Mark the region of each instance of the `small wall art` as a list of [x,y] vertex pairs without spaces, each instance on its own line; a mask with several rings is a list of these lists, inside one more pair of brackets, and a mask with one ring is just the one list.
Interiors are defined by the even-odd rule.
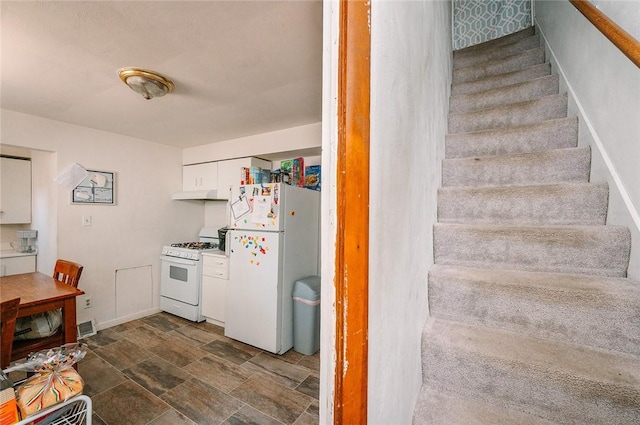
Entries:
[[115,173],[111,172],[97,171],[87,170],[88,176],[72,190],[72,204],[78,204],[109,205],[115,205]]

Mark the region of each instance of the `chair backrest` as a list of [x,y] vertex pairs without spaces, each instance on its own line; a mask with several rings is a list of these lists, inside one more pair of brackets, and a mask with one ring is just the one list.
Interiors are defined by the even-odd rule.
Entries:
[[17,298],[0,303],[0,325],[1,329],[0,348],[0,369],[5,369],[10,365],[12,352],[12,347],[16,322],[17,313],[19,308],[20,298]]
[[53,278],[54,278],[64,283],[77,288],[80,277],[83,269],[82,265],[66,260],[58,259],[54,268]]

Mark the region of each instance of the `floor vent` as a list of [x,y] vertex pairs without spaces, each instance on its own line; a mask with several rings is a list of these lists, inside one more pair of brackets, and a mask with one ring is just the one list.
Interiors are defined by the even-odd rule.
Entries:
[[97,331],[95,327],[95,320],[91,319],[90,321],[87,321],[77,324],[77,339],[79,340],[91,336],[96,335]]

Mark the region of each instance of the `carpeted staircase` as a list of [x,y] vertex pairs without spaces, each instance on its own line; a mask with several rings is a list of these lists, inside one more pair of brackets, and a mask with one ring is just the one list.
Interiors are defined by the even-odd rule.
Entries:
[[455,52],[446,153],[438,202],[438,222],[434,227],[435,265],[430,269],[428,288],[430,316],[423,331],[422,350],[423,386],[414,413],[414,425],[503,425],[552,424],[640,425],[640,282],[625,278],[630,254],[630,230],[607,224],[608,184],[589,181],[590,147],[578,147],[578,119],[567,116],[567,95],[559,92],[558,77],[552,74],[538,35],[531,28],[505,37]]

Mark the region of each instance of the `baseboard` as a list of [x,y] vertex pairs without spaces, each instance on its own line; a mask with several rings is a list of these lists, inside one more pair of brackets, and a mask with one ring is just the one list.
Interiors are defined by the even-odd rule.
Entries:
[[161,310],[158,306],[150,309],[138,312],[137,313],[121,317],[107,321],[98,323],[96,325],[96,330],[102,330],[125,323],[131,321],[152,315],[161,312]]
[[[635,246],[640,239],[640,214],[633,202],[625,185],[608,153],[603,142],[586,112],[575,89],[569,80],[565,70],[554,50],[549,44],[546,36],[540,25],[536,24],[536,31],[540,34],[555,71],[557,72],[565,86],[571,102],[575,105],[576,113],[580,122],[580,132],[585,131],[589,134],[581,140],[588,139],[592,149],[592,158],[598,158],[600,164],[599,171],[599,176],[607,181],[610,187],[610,203],[607,224],[610,216],[615,218],[612,224],[624,225],[630,229],[632,236],[632,246]],[[632,248],[631,256],[627,276],[636,279],[640,279],[640,255],[636,254],[636,249]],[[618,199],[616,208],[612,203],[614,190]],[[594,176],[593,159],[592,161],[592,180]],[[630,186],[636,182],[630,182]]]
[[540,26],[536,25],[537,30],[540,34],[544,42],[548,53],[553,57],[553,61],[561,78],[566,85],[568,94],[575,103],[579,113],[579,118],[585,125],[588,130],[594,145],[591,147],[597,149],[598,153],[601,157],[611,178],[625,205],[637,231],[640,231],[640,214],[634,205],[625,186],[604,146],[604,144],[600,138],[592,122],[589,118],[584,109],[577,94],[568,78],[564,69],[553,49],[548,43],[545,35]]
[[226,323],[210,318],[205,318],[205,321],[208,323],[210,323],[224,328],[225,324]]

